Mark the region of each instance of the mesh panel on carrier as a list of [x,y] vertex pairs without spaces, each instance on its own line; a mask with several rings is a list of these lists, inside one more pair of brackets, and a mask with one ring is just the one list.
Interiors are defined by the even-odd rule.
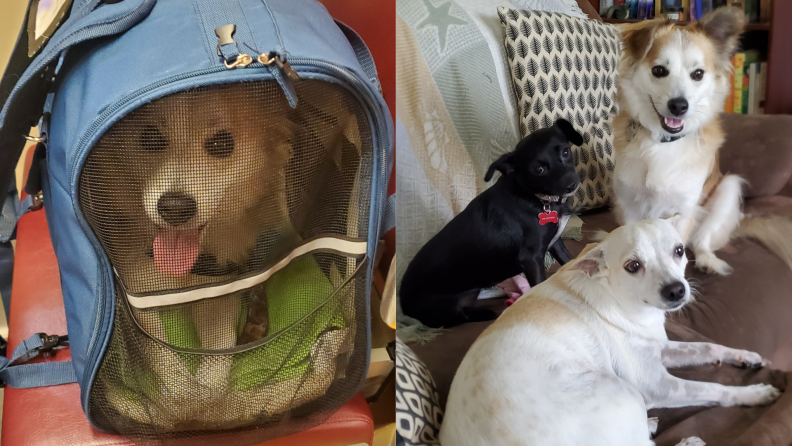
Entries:
[[372,165],[372,142],[368,119],[356,99],[342,87],[321,81],[301,80],[295,83],[300,105],[292,110],[276,82],[262,81],[199,88],[167,96],[140,107],[117,122],[92,149],[80,176],[79,195],[82,211],[110,260],[116,275],[115,316],[110,341],[90,392],[88,412],[98,427],[143,441],[156,439],[187,440],[198,435],[217,435],[245,429],[256,441],[297,431],[321,422],[357,390],[365,374],[367,339],[365,267]]

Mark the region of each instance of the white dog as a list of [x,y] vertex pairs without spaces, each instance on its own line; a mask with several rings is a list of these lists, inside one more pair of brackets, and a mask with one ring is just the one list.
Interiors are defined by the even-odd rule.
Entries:
[[[684,276],[686,260],[680,235],[674,226],[681,219],[677,216],[668,220],[646,220],[616,229],[597,245],[591,245],[579,257],[516,302],[478,338],[467,353],[452,383],[440,437],[442,446],[523,445],[546,446],[648,446],[657,420],[647,420],[647,409],[703,405],[765,405],[780,397],[780,390],[763,384],[740,387],[684,380],[670,375],[665,368],[717,362],[758,367],[767,364],[759,354],[708,343],[687,343],[668,341],[664,327],[665,313],[679,309],[690,300],[690,288]],[[700,439],[691,436],[680,445],[704,445]]]
[[685,241],[690,240],[698,269],[727,275],[732,270],[727,263],[716,257],[714,252],[727,244],[733,233],[756,238],[792,267],[792,222],[779,218],[743,217],[741,206],[743,180],[735,175],[722,175],[718,161],[718,151],[725,138],[718,118],[729,90],[730,57],[735,50],[744,22],[743,12],[735,8],[721,8],[705,16],[701,21],[682,28],[662,20],[653,20],[623,27],[622,36],[624,50],[617,81],[621,111],[614,121],[616,160],[613,185],[617,215],[622,225],[648,218],[664,218],[680,213],[684,218],[680,231]]

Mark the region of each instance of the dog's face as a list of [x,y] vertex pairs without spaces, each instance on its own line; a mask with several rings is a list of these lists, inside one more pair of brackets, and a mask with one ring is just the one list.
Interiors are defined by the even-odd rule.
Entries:
[[619,76],[619,84],[621,105],[629,115],[655,134],[668,136],[692,133],[716,117],[721,112],[730,87],[728,81],[731,69],[730,58],[736,49],[738,36],[742,32],[744,21],[743,13],[735,8],[721,8],[703,17],[701,21],[683,28],[661,20],[654,20],[625,28],[622,33],[624,51]]
[[200,254],[210,254],[221,264],[244,261],[262,230],[275,228],[287,218],[285,190],[285,169],[291,155],[294,126],[285,116],[289,107],[282,95],[274,95],[272,100],[253,100],[256,94],[261,98],[262,92],[247,84],[238,84],[228,87],[176,94],[145,105],[114,125],[97,145],[94,162],[104,174],[97,180],[108,184],[102,187],[114,191],[108,212],[121,213],[132,229],[126,242],[141,245],[139,251],[152,253],[159,272],[174,276],[182,276],[190,272]]
[[581,271],[590,277],[605,281],[615,297],[623,307],[630,309],[651,307],[667,311],[679,309],[690,300],[690,287],[684,276],[687,260],[681,238],[675,226],[681,220],[678,215],[669,219],[645,220],[618,228],[612,232],[600,243],[575,261],[570,269]]
[[572,159],[572,144],[580,146],[583,142],[583,138],[567,120],[559,119],[552,127],[539,130],[529,135],[519,142],[515,150],[502,156],[490,166],[484,179],[488,182],[496,169],[503,175],[513,177],[524,190],[534,193],[558,196],[572,196],[579,184],[579,179],[575,171]]

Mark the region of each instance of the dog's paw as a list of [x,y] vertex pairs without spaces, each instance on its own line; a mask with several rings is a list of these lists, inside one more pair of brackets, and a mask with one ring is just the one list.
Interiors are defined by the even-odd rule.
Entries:
[[706,254],[697,255],[695,261],[697,268],[703,272],[710,274],[729,275],[734,269],[724,261],[716,257],[714,253],[704,253]]
[[772,403],[780,397],[782,393],[780,390],[771,385],[765,384],[756,384],[753,385],[742,387],[737,390],[737,393],[730,398],[729,405],[755,406],[762,405],[766,405]]
[[656,433],[658,426],[659,422],[659,418],[657,417],[649,417],[647,421],[648,423],[648,427],[650,435],[651,436],[652,436]]
[[742,368],[762,368],[770,364],[770,362],[757,353],[744,350],[733,350],[733,356],[725,359],[724,362]]
[[704,441],[697,437],[689,437],[684,439],[679,443],[675,446],[705,446],[706,444]]

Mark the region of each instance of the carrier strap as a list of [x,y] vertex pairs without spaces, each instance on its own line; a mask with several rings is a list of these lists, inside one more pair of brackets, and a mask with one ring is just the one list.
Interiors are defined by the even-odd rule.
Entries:
[[0,357],[0,385],[6,385],[16,388],[30,388],[73,383],[77,381],[75,372],[70,361],[62,361],[27,364],[25,363],[42,353],[48,353],[54,349],[68,346],[68,336],[49,335],[38,333],[25,340],[16,347],[11,359]]
[[[337,20],[335,22],[344,34],[354,51],[360,65],[371,82],[379,91],[382,95],[382,89],[379,81],[373,56],[363,40],[354,30],[342,22]],[[396,213],[396,197],[395,194],[388,197],[384,205],[384,215],[380,230],[380,237],[390,230],[395,227]],[[392,166],[388,166],[388,174]]]
[[377,88],[381,93],[381,87],[378,78],[375,63],[370,51],[360,36],[351,28],[342,22],[335,20],[335,22],[344,34],[354,50],[359,63],[369,79]]

